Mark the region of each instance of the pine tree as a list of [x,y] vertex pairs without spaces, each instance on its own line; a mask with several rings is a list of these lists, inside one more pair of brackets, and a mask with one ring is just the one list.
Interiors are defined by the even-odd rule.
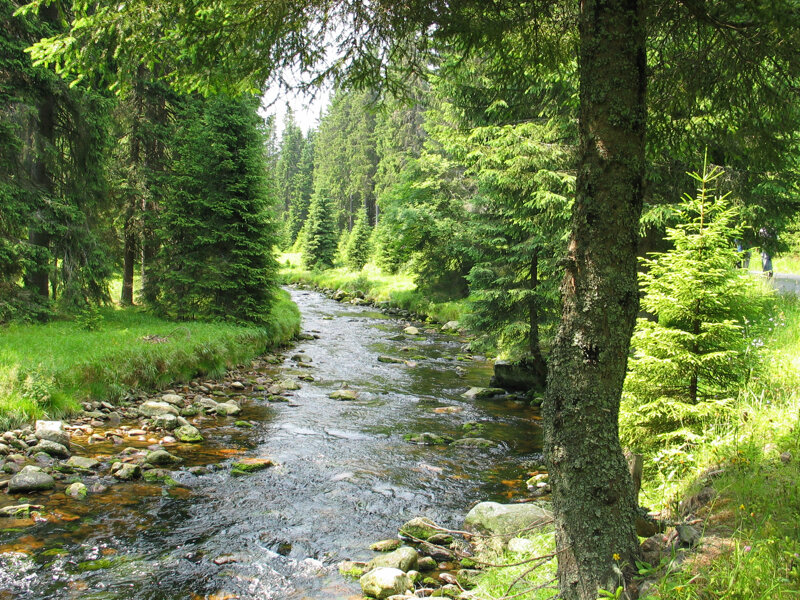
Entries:
[[736,224],[738,215],[725,196],[714,196],[713,184],[723,174],[721,169],[704,165],[703,174],[690,174],[699,184],[696,197],[685,195],[680,211],[681,224],[668,230],[667,239],[673,247],[642,261],[646,270],[642,275],[642,308],[655,319],[638,319],[633,339],[635,352],[625,384],[626,396],[623,413],[623,430],[631,443],[639,447],[655,442],[654,437],[680,440],[691,439],[694,428],[710,417],[716,416],[748,375],[750,343],[748,328],[766,300],[757,282],[745,271],[739,268],[734,239],[741,234]]
[[303,250],[303,263],[306,268],[317,269],[327,269],[333,266],[337,251],[337,228],[333,202],[327,193],[318,191],[312,198],[306,228],[306,233]]
[[367,211],[366,207],[362,207],[362,210],[358,214],[353,228],[350,233],[346,249],[345,259],[348,267],[356,271],[360,271],[369,260],[370,250],[370,241],[372,230],[369,225]]
[[262,323],[268,316],[274,294],[277,263],[272,253],[275,236],[275,226],[269,211],[273,200],[265,178],[265,168],[262,123],[257,114],[258,101],[254,97],[235,100],[224,97],[213,97],[206,100],[190,99],[180,115],[181,126],[177,134],[176,151],[169,188],[159,220],[162,244],[151,281],[155,306],[162,312],[179,319],[207,318]]

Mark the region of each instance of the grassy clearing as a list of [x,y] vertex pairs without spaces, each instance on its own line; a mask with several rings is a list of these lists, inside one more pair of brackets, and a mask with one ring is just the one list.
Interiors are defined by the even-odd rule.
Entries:
[[489,550],[479,552],[476,558],[485,563],[508,565],[515,566],[489,567],[482,571],[476,587],[468,592],[466,597],[476,600],[490,600],[500,598],[515,598],[525,600],[552,600],[557,588],[555,560],[535,560],[555,552],[555,540],[553,531],[550,527],[524,536],[533,543],[525,552],[511,552],[507,550],[500,552]]
[[679,515],[678,500],[690,498],[705,486],[713,487],[716,498],[699,512],[706,537],[722,540],[720,544],[708,544],[688,560],[688,567],[678,572],[666,574],[652,593],[654,597],[680,600],[800,598],[800,426],[800,303],[797,298],[781,298],[777,315],[773,317],[774,327],[765,343],[763,366],[740,393],[734,410],[723,419],[711,424],[703,436],[692,445],[675,449],[669,468],[659,469],[658,479],[646,482],[644,491],[653,507],[659,503]]
[[299,254],[286,253],[278,259],[283,266],[281,273],[285,283],[300,283],[311,284],[322,288],[341,289],[351,292],[362,291],[367,299],[378,302],[386,302],[395,307],[423,315],[436,322],[445,323],[449,321],[460,321],[466,309],[465,301],[435,302],[418,291],[412,277],[404,274],[391,275],[383,274],[375,265],[369,264],[360,272],[351,271],[345,268],[339,268],[322,271],[310,271],[300,268]]
[[136,308],[105,308],[100,310],[96,329],[88,331],[77,321],[62,321],[33,325],[11,325],[3,329],[0,338],[0,430],[44,416],[58,418],[75,412],[86,398],[116,400],[133,388],[157,388],[174,381],[184,381],[198,375],[219,376],[228,368],[289,340],[299,331],[299,312],[286,293],[282,291],[267,327],[246,327],[223,323],[178,323],[162,320]]
[[800,255],[796,254],[783,254],[773,258],[773,265],[775,273],[800,274]]

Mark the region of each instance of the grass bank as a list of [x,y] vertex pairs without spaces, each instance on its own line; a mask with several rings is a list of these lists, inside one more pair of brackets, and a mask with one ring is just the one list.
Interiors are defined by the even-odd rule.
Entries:
[[400,274],[392,275],[383,273],[376,267],[368,264],[360,273],[343,268],[338,268],[322,271],[309,271],[300,267],[300,254],[285,253],[279,258],[282,268],[281,274],[285,283],[302,283],[316,286],[320,288],[339,289],[349,292],[363,291],[366,299],[376,302],[385,302],[394,307],[424,316],[435,322],[460,321],[467,308],[465,301],[436,302],[419,291],[411,276]]
[[160,319],[138,308],[102,308],[92,330],[87,330],[80,321],[61,321],[32,325],[12,324],[0,330],[0,430],[46,416],[56,418],[67,416],[80,409],[80,403],[88,398],[116,400],[134,388],[157,388],[175,381],[184,381],[198,375],[219,376],[229,367],[247,360],[294,337],[299,330],[300,317],[297,308],[285,292],[281,291],[267,327],[248,327],[230,324],[197,322],[177,323]]

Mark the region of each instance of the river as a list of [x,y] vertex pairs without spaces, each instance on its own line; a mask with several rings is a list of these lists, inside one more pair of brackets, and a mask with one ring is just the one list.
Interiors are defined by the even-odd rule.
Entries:
[[[417,515],[426,515],[442,525],[458,527],[470,506],[481,500],[507,501],[526,497],[525,476],[540,461],[541,433],[535,413],[522,402],[465,400],[461,395],[470,386],[486,386],[492,368],[486,361],[465,356],[457,337],[428,331],[418,324],[421,336],[402,335],[407,323],[369,308],[337,303],[314,291],[290,290],[301,311],[304,331],[319,337],[296,343],[281,364],[262,368],[251,376],[313,377],[290,395],[288,403],[267,402],[263,392],[250,390],[240,418],[256,424],[248,429],[233,426],[233,419],[219,418],[199,424],[206,441],[201,448],[181,443],[168,449],[186,461],[172,476],[182,485],[169,488],[137,482],[119,482],[79,502],[57,492],[48,497],[31,495],[30,501],[45,505],[51,516],[43,521],[0,520],[0,599],[170,599],[231,598],[272,600],[344,599],[359,595],[358,583],[344,580],[335,569],[338,560],[370,558],[369,543],[394,536],[399,525]],[[430,432],[461,439],[468,423],[479,424],[478,435],[499,443],[491,448],[416,445],[403,440],[406,433]],[[272,458],[278,466],[244,477],[231,477],[227,464],[241,455]],[[84,452],[109,461],[124,447],[100,443]],[[355,401],[333,400],[328,395],[345,384],[359,394]],[[400,357],[409,364],[379,363],[378,356]],[[211,466],[206,474],[191,474],[187,466]],[[309,366],[297,365],[298,353]]]

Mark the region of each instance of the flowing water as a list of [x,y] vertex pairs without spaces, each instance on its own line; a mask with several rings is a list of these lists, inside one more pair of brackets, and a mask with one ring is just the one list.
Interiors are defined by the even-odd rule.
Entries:
[[[176,599],[180,598],[305,599],[344,599],[358,594],[358,584],[341,579],[334,565],[342,559],[368,559],[370,542],[395,536],[399,524],[420,514],[446,526],[459,527],[468,507],[481,500],[507,501],[525,497],[525,474],[538,464],[542,438],[535,413],[521,402],[467,400],[460,395],[470,386],[485,386],[492,371],[488,362],[462,357],[459,339],[438,333],[402,336],[405,323],[368,308],[339,304],[315,292],[291,290],[303,315],[303,331],[316,333],[320,338],[299,342],[282,364],[253,374],[274,377],[313,376],[284,403],[269,403],[263,393],[251,390],[240,417],[256,423],[252,429],[233,427],[233,419],[215,418],[199,423],[206,440],[202,447],[178,444],[168,449],[186,460],[172,475],[182,485],[170,488],[138,482],[120,482],[80,502],[60,494],[30,496],[30,502],[46,505],[47,520],[0,519],[0,599]],[[500,443],[492,449],[413,445],[402,438],[405,433],[429,432],[463,438],[466,423],[480,423],[480,436]],[[226,466],[237,456],[270,457],[279,466],[244,477],[232,477]],[[109,444],[87,446],[86,453],[110,460],[123,448]],[[359,393],[355,401],[332,400],[327,395],[345,384]],[[388,364],[376,360],[382,355],[407,359],[411,364]],[[191,475],[186,466],[211,465],[208,474]],[[296,352],[311,358],[305,368],[290,359]],[[0,506],[20,502],[11,497],[0,500]]]

